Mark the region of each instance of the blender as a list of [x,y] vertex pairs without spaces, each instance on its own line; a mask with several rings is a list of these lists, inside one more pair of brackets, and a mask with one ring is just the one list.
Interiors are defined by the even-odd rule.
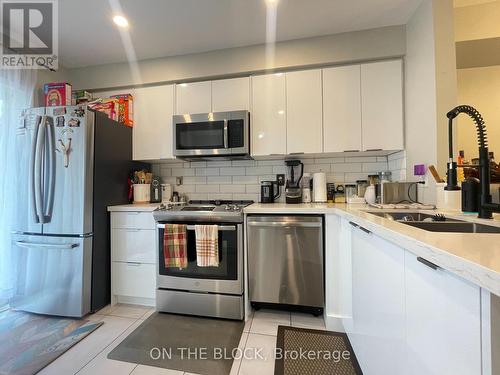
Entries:
[[302,191],[300,183],[303,175],[303,163],[299,160],[286,160],[285,163],[287,167],[287,179],[285,187],[285,199],[286,203],[298,204],[302,202]]

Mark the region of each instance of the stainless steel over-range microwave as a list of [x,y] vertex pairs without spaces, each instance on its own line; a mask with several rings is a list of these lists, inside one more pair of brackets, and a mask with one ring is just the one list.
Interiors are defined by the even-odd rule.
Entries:
[[194,159],[201,160],[209,158],[214,158],[243,159],[250,158],[250,142],[249,111],[231,111],[229,112],[218,112],[199,114],[193,114],[177,115],[173,116],[173,143],[174,157],[185,159]]

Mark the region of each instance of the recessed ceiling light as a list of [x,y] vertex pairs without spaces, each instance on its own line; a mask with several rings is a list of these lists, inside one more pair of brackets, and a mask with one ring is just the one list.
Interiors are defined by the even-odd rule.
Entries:
[[117,26],[122,27],[128,27],[129,24],[128,21],[125,17],[120,15],[117,15],[113,17],[113,21]]
[[266,4],[269,5],[273,5],[278,3],[278,0],[265,0]]

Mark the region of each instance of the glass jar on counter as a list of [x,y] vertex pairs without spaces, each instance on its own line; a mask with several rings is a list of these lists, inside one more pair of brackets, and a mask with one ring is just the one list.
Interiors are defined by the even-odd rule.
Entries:
[[345,196],[346,202],[349,202],[351,198],[353,198],[357,197],[357,185],[353,184],[346,184],[345,187]]

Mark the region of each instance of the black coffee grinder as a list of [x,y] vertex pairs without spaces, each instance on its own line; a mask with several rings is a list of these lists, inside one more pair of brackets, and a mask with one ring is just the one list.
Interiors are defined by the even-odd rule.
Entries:
[[285,192],[285,199],[286,203],[297,204],[302,202],[302,191],[300,183],[303,175],[303,163],[299,160],[286,160],[285,163],[287,167],[287,176]]

